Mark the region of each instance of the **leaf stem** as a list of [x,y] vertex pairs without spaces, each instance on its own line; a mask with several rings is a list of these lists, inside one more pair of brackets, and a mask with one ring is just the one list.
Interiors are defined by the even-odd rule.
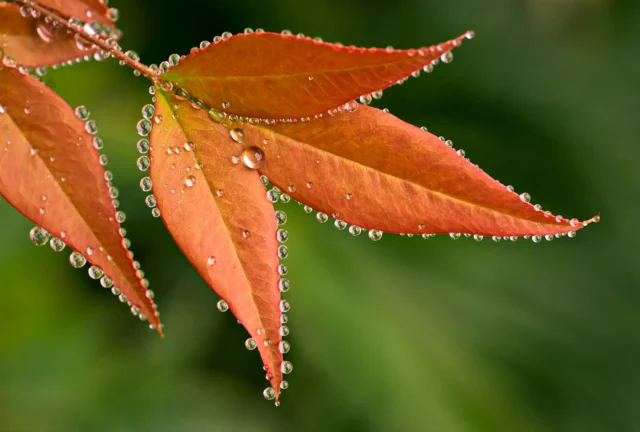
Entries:
[[131,58],[120,50],[115,47],[108,44],[105,40],[98,36],[89,33],[80,25],[74,23],[62,17],[55,12],[43,7],[33,0],[14,0],[18,3],[33,9],[48,17],[94,45],[107,52],[112,56],[146,77],[152,81],[156,80],[156,73],[147,66],[134,59]]

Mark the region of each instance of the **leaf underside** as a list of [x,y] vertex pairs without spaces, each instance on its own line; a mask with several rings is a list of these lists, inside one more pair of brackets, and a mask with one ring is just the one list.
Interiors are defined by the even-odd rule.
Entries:
[[193,97],[199,98],[210,107],[241,116],[269,119],[303,118],[323,113],[337,108],[363,95],[368,95],[386,88],[429,65],[462,43],[465,35],[435,46],[409,50],[399,50],[349,47],[317,41],[310,38],[272,33],[237,34],[213,43],[202,49],[197,49],[160,77],[183,88]]
[[[155,124],[150,135],[150,173],[155,198],[163,220],[175,241],[203,278],[229,306],[233,314],[244,326],[257,343],[264,364],[271,375],[270,382],[278,396],[282,377],[281,369],[282,355],[279,350],[281,317],[279,289],[277,227],[272,204],[266,200],[264,187],[257,171],[251,170],[240,164],[231,164],[231,157],[242,151],[242,145],[227,139],[228,131],[213,122],[205,111],[193,109],[188,102],[178,100],[172,95],[157,91],[155,107]],[[192,152],[184,148],[187,141],[196,145]]]
[[[93,54],[96,50],[77,44],[72,34],[61,28],[56,28],[44,23],[43,18],[21,17],[19,5],[7,3],[0,3],[0,49],[4,51],[4,55],[14,57],[18,65],[28,67],[50,66],[83,57],[89,54]],[[106,10],[100,16],[96,11],[93,15],[100,18],[92,19],[98,21],[113,25],[106,15]],[[61,8],[61,12],[66,17],[76,16],[71,13],[77,7]],[[40,32],[48,36],[44,39],[37,31],[40,26]],[[67,6],[73,6],[76,2],[69,2]]]
[[102,166],[99,162],[99,154],[93,145],[93,137],[85,130],[83,122],[75,116],[74,111],[50,89],[29,75],[22,74],[16,69],[0,66],[0,194],[23,215],[85,256],[90,263],[100,268],[155,327],[161,332],[156,310],[134,268],[131,254],[123,245],[123,239]]

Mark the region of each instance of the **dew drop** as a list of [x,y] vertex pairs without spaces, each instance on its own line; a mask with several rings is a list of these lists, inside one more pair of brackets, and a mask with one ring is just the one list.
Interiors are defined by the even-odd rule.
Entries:
[[287,216],[285,212],[281,210],[277,210],[275,213],[276,221],[278,225],[284,225],[287,221]]
[[229,308],[227,303],[223,300],[219,300],[217,304],[217,307],[220,312],[224,312],[228,311]]
[[75,251],[71,253],[69,260],[71,265],[75,268],[79,268],[83,267],[86,263],[86,258],[80,253],[76,251]]
[[522,202],[529,203],[531,199],[531,197],[527,192],[520,194],[520,198]]
[[353,225],[352,224],[349,228],[349,233],[353,236],[358,236],[361,234],[362,230],[359,226]]
[[207,263],[209,266],[213,266],[216,262],[216,257],[212,256],[209,256],[207,259]]
[[103,272],[99,267],[95,266],[91,266],[88,270],[89,275],[92,279],[97,280],[103,277],[104,273]]
[[265,399],[269,400],[273,400],[275,398],[276,394],[275,390],[271,387],[267,387],[263,392],[263,395]]
[[371,240],[374,241],[378,241],[382,238],[383,234],[383,232],[378,230],[370,230],[368,235]]
[[245,342],[245,348],[249,350],[255,350],[257,346],[257,345],[256,341],[252,338],[248,338]]
[[239,128],[235,128],[230,131],[230,135],[233,140],[238,143],[242,144],[244,141],[244,131]]
[[282,313],[285,313],[289,311],[290,309],[290,305],[287,300],[281,300],[280,303],[280,309]]
[[187,187],[191,187],[195,186],[196,182],[196,177],[192,175],[186,178],[185,183]]
[[241,153],[242,160],[245,166],[250,169],[260,169],[264,165],[265,155],[263,151],[258,147],[252,146],[243,150],[242,155]]
[[36,226],[36,227],[32,228],[30,232],[30,238],[33,244],[39,247],[44,246],[49,240],[51,236],[47,231],[42,228]]
[[289,280],[285,278],[281,278],[279,282],[279,288],[280,292],[285,292],[289,291],[290,287],[290,282]]
[[319,223],[325,223],[328,221],[328,217],[325,213],[319,212],[318,214],[317,212],[316,218]]

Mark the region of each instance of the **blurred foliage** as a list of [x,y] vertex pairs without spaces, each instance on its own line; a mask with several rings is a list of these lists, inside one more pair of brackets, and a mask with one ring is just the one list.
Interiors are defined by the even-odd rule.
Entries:
[[278,409],[260,396],[266,384],[258,355],[243,348],[245,333],[232,316],[216,311],[216,298],[177,249],[160,221],[151,217],[138,185],[135,127],[142,105],[149,102],[147,83],[113,61],[86,63],[49,72],[45,80],[73,106],[86,104],[100,127],[122,203],[133,248],[156,292],[168,336],[161,341],[93,280],[68,265],[67,254],[32,247],[27,235],[32,225],[2,201],[0,207],[2,226],[0,312],[0,431],[303,431],[574,432],[640,430],[639,314],[636,216],[640,182],[634,174],[639,156],[637,115],[640,111],[639,2],[628,0],[491,0],[485,1],[279,0],[213,2],[206,0],[169,2],[112,0],[111,5],[120,9],[124,48],[137,50],[146,63],[158,62],[227,30],[239,32],[248,26],[278,31],[284,28],[333,41],[366,46],[418,47],[450,38],[472,28],[478,37],[455,51],[455,62],[387,91],[378,106],[447,138],[495,178],[533,195],[533,201],[559,214],[584,219],[602,211],[602,222],[578,233],[577,237],[537,245],[522,240],[514,244],[438,238],[427,240],[387,235],[377,244],[319,224],[294,203],[288,204],[290,240],[291,361],[296,366]]

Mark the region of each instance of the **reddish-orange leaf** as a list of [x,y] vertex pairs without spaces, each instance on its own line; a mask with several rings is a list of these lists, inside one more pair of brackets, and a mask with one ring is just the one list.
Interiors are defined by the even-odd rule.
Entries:
[[231,126],[244,129],[245,145],[259,147],[265,154],[264,166],[260,170],[270,181],[292,197],[318,211],[359,227],[395,233],[429,234],[448,233],[466,233],[487,236],[513,236],[559,234],[577,230],[584,226],[581,222],[556,217],[543,211],[537,211],[534,206],[489,176],[434,135],[406,123],[392,115],[371,107],[360,106],[356,111],[306,122],[279,124],[267,127],[238,124]]
[[[81,40],[77,42],[74,36],[66,28],[50,24],[42,17],[35,19],[31,17],[21,17],[19,5],[6,3],[0,3],[0,51],[4,51],[4,55],[15,58],[18,65],[27,67],[50,66],[92,54],[96,50],[90,49],[90,45]],[[68,4],[73,5],[74,1]]]
[[163,78],[185,89],[191,96],[202,99],[208,106],[241,116],[272,119],[309,117],[339,108],[349,110],[344,105],[363,95],[368,95],[388,87],[425,67],[430,69],[432,62],[442,58],[448,62],[452,55],[450,51],[461,43],[465,36],[428,48],[405,50],[348,47],[316,41],[310,38],[270,33],[252,33],[235,35],[211,44],[205,48],[197,50],[164,74]]
[[113,25],[113,22],[109,16],[108,9],[103,0],[37,0],[37,3],[43,6],[56,11],[67,18],[77,18],[84,22],[90,23],[96,21],[104,24]]
[[281,319],[278,264],[277,224],[272,204],[266,199],[266,191],[260,180],[259,173],[231,159],[241,153],[243,146],[232,140],[227,129],[211,120],[206,111],[193,108],[189,102],[177,100],[173,95],[158,91],[155,106],[154,126],[150,136],[150,173],[154,194],[162,219],[176,242],[203,278],[227,304],[237,319],[243,324],[257,344],[273,388],[278,394],[282,377],[281,371],[282,355],[279,350]]
[[123,215],[115,212],[104,171],[99,161],[99,153],[94,147],[92,135],[85,130],[85,125],[68,105],[50,89],[32,77],[0,65],[0,184],[0,195],[26,217],[85,256],[89,262],[103,270],[113,283],[146,318],[161,331],[154,303],[147,296],[148,292],[137,275],[130,252],[125,248],[118,221]]

